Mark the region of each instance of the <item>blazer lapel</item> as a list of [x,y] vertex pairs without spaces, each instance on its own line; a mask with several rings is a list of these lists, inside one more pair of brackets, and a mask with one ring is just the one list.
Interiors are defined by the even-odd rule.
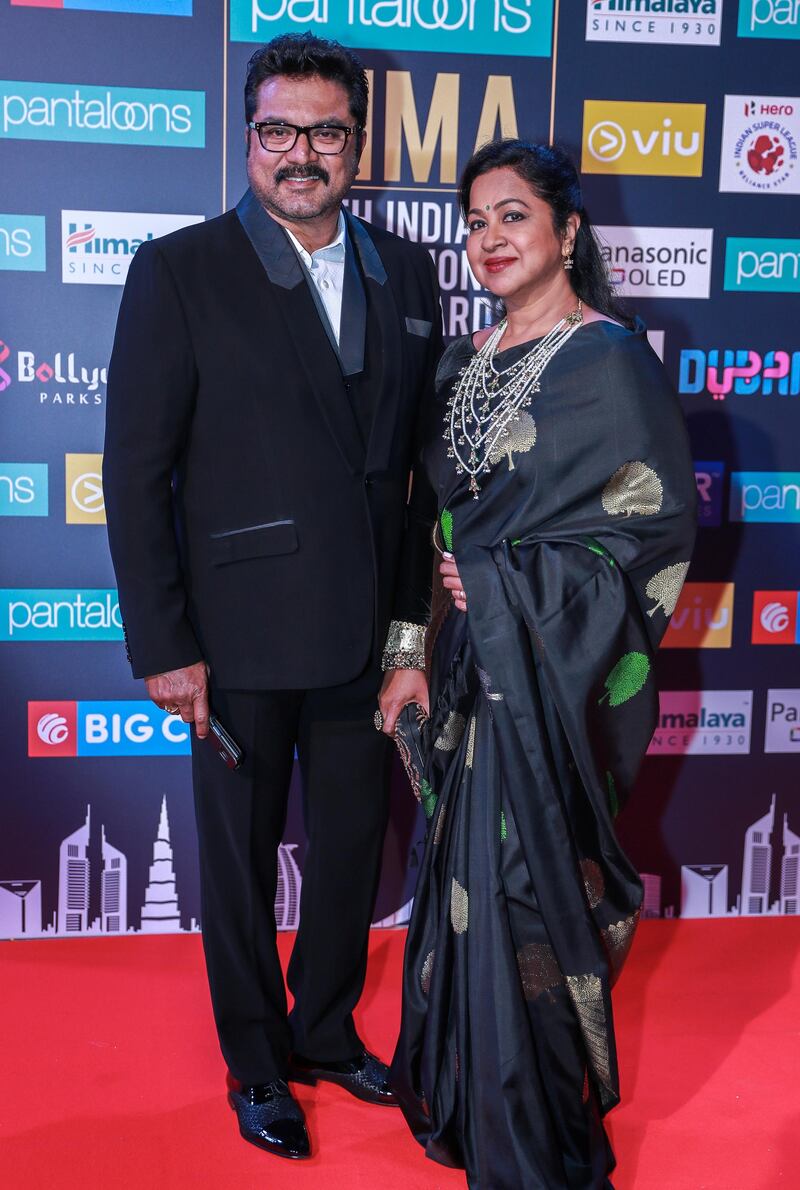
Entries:
[[379,344],[373,345],[374,357],[378,362],[374,374],[375,398],[372,425],[367,452],[367,468],[378,471],[388,469],[391,459],[395,427],[400,408],[404,368],[403,346],[399,314],[390,282],[382,261],[364,225],[346,211],[348,231],[358,258],[366,290],[366,299],[374,313],[380,339]]
[[236,209],[238,218],[271,283],[281,290],[277,303],[298,361],[306,373],[323,418],[351,473],[356,474],[364,468],[364,447],[357,421],[344,385],[338,356],[329,338],[332,333],[326,319],[322,320],[311,292],[303,266],[282,227],[268,216],[253,193],[248,189]]

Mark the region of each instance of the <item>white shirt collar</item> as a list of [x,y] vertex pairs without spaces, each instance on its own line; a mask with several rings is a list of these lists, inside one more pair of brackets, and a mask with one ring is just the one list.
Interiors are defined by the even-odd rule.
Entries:
[[340,209],[337,225],[337,232],[335,238],[327,245],[310,253],[304,248],[297,238],[289,228],[285,228],[287,233],[306,266],[311,269],[314,258],[336,261],[344,261],[346,226],[343,210]]

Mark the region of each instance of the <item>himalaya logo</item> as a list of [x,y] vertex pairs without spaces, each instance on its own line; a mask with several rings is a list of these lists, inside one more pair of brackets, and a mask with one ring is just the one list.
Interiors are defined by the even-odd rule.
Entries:
[[607,41],[701,45],[720,45],[723,0],[587,0],[586,41]]
[[750,750],[753,692],[749,691],[718,690],[714,691],[661,691],[659,722],[648,749],[649,755],[700,755],[745,754]]
[[720,0],[591,0],[593,11],[615,13],[620,12],[629,13],[691,15],[719,15],[722,6]]
[[140,245],[185,226],[203,221],[203,215],[63,210],[62,215],[62,281],[66,283],[123,285],[126,279],[130,260]]

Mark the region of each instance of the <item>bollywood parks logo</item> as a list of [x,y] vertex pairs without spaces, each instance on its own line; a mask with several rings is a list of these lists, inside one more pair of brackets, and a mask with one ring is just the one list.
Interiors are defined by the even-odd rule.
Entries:
[[76,351],[59,350],[44,357],[27,348],[15,349],[10,344],[0,339],[0,393],[10,390],[14,385],[25,386],[24,391],[37,393],[38,403],[43,406],[91,407],[103,405],[107,380],[107,366],[92,363],[87,364]]

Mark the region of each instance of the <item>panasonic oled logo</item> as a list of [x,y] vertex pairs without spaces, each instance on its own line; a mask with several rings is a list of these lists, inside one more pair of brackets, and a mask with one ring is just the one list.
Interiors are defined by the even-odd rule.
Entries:
[[612,282],[624,295],[634,297],[677,297],[705,299],[709,297],[713,236],[713,228],[639,227],[602,225],[596,227],[603,256],[607,264]]
[[200,148],[205,145],[205,92],[162,90],[0,80],[0,137],[24,139]]

